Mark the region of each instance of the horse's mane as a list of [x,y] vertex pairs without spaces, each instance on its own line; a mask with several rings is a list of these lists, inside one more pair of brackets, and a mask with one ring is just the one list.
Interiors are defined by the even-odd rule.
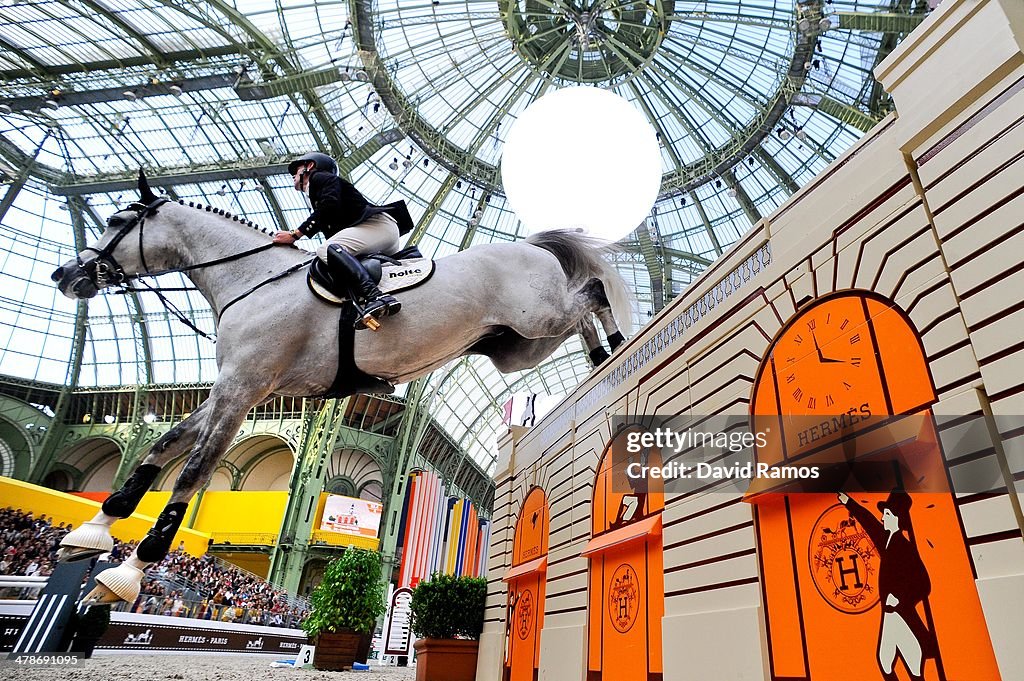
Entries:
[[183,199],[180,199],[176,202],[183,206],[186,206],[224,217],[249,227],[257,231],[267,235],[272,235],[273,232],[254,223],[250,220],[242,218],[236,214],[232,214],[231,212],[208,205],[192,201],[187,202]]

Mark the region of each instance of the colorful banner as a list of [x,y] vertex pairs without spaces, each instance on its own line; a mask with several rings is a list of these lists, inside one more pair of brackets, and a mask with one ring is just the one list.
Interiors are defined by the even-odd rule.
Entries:
[[398,541],[402,556],[398,582],[398,587],[414,587],[416,583],[436,572],[469,576],[480,576],[486,573],[486,551],[490,535],[490,521],[478,517],[476,510],[471,501],[444,494],[444,482],[434,472],[418,471],[410,475],[403,510]]

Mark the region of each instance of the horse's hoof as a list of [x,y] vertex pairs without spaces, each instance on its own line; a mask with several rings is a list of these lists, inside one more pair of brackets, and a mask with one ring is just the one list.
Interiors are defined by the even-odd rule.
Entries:
[[58,552],[58,561],[65,562],[83,560],[111,551],[114,545],[109,526],[102,523],[86,522],[65,536],[60,543],[60,548]]
[[59,563],[70,562],[75,562],[90,559],[105,552],[99,549],[92,549],[76,547],[61,547],[57,553],[57,559]]
[[112,603],[122,600],[132,604],[137,599],[141,589],[141,584],[144,574],[142,570],[122,562],[118,566],[101,571],[96,577],[96,587],[85,597],[85,604],[90,605]]

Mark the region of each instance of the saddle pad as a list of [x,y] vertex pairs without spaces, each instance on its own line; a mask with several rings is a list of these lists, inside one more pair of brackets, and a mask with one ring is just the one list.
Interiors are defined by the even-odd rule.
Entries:
[[391,293],[411,288],[424,282],[433,274],[435,262],[431,259],[427,257],[401,260],[399,266],[388,263],[382,263],[382,274],[379,286],[382,292]]
[[[431,258],[421,257],[399,260],[400,264],[382,263],[381,276],[378,286],[383,293],[393,293],[412,288],[425,282],[431,277],[434,271],[435,263]],[[313,269],[309,268],[307,275],[307,283],[312,292],[319,298],[325,302],[337,305],[345,302],[346,298],[339,296],[325,287],[318,279],[313,276]]]

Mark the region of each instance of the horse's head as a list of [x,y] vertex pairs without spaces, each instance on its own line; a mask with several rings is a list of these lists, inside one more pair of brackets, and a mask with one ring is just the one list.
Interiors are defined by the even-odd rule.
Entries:
[[140,199],[114,214],[107,220],[107,226],[99,240],[82,250],[77,256],[54,271],[51,278],[66,297],[87,299],[94,297],[100,289],[122,283],[149,270],[142,246],[142,234],[146,220],[157,213],[157,209],[168,200],[157,197],[150,188],[144,174],[140,171],[139,185]]

